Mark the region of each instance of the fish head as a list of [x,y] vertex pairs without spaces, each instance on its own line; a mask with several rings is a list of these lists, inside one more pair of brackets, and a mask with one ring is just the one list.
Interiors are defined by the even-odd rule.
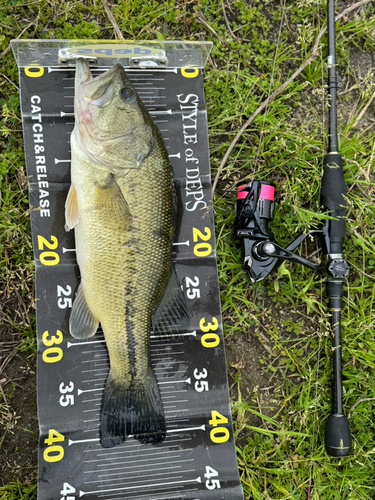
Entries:
[[94,78],[87,63],[83,58],[78,58],[76,64],[75,89],[75,113],[76,129],[79,134],[80,143],[88,156],[94,161],[109,168],[115,174],[125,173],[130,168],[138,168],[151,152],[156,140],[153,130],[152,120],[145,107],[138,96],[133,86],[127,77],[121,64],[116,64],[109,70]]

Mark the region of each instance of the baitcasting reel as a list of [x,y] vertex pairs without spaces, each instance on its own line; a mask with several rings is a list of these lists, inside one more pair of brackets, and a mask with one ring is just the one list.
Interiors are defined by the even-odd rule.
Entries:
[[280,261],[289,260],[303,265],[322,275],[325,267],[310,261],[292,252],[310,235],[317,235],[321,237],[325,255],[329,256],[327,270],[329,275],[333,278],[343,279],[348,274],[348,266],[339,255],[330,254],[330,241],[328,223],[320,229],[313,230],[299,236],[286,249],[276,243],[270,225],[274,215],[274,198],[275,188],[272,183],[264,181],[254,181],[238,188],[238,198],[236,204],[236,214],[234,226],[234,232],[237,237],[243,240],[244,250],[244,266],[253,284],[266,278]]

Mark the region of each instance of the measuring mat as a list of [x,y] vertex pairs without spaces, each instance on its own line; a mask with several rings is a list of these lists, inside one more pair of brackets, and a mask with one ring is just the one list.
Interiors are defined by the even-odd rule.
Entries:
[[[38,410],[40,431],[39,452],[39,500],[107,499],[242,500],[243,496],[236,461],[225,358],[216,258],[206,113],[204,100],[202,71],[211,44],[172,42],[115,42],[45,40],[16,40],[11,43],[18,63],[27,172],[29,183],[32,233],[36,266],[36,290],[38,357]],[[74,57],[84,56],[91,65],[91,73],[96,76],[120,62],[163,136],[173,170],[178,202],[178,209],[173,258],[177,275],[186,295],[191,318],[189,330],[180,335],[151,336],[151,358],[161,395],[166,419],[167,437],[161,445],[142,444],[132,437],[122,444],[106,450],[99,442],[99,421],[102,396],[109,369],[108,353],[101,328],[90,340],[76,340],[69,333],[69,320],[72,304],[80,281],[75,252],[74,231],[65,232],[65,202],[70,185],[70,135],[74,126]],[[158,186],[154,185],[154,196],[158,197]]]

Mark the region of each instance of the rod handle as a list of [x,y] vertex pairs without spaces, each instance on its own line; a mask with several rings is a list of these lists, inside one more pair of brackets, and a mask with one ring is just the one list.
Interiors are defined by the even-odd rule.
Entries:
[[349,423],[345,415],[335,414],[330,414],[327,421],[325,432],[325,446],[327,454],[333,457],[337,457],[337,458],[350,456],[351,451],[352,441]]
[[346,202],[345,198],[346,194],[346,185],[344,177],[342,161],[342,155],[330,153],[325,156],[323,166],[324,170],[321,185],[320,205],[324,206],[328,211],[330,216],[337,220],[329,220],[329,235],[331,247],[330,253],[342,253],[345,232]]

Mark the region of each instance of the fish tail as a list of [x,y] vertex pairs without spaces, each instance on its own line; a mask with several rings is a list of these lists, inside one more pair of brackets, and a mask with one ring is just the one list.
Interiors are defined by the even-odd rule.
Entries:
[[155,444],[163,442],[166,436],[166,428],[164,412],[160,395],[155,376],[150,368],[146,378],[143,382],[134,381],[127,387],[115,381],[110,373],[107,380],[102,401],[100,423],[100,443],[105,448],[110,448],[125,441],[130,434],[144,444]]

